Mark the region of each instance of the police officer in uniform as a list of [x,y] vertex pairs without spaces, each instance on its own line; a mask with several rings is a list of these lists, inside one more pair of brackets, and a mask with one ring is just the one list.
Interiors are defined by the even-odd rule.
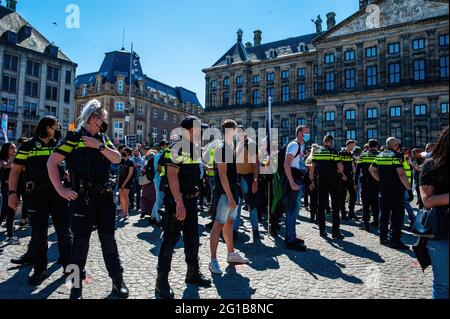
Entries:
[[[352,140],[348,140],[346,143],[346,147],[339,152],[343,165],[344,173],[347,178],[347,181],[341,181],[340,187],[340,206],[342,219],[346,220],[350,219],[359,220],[355,213],[356,197],[356,193],[354,185],[354,158],[352,152],[356,145],[356,141]],[[349,214],[347,217],[346,208],[346,204],[347,192],[349,195]]]
[[14,160],[14,165],[9,178],[9,195],[8,202],[11,208],[17,209],[19,205],[17,190],[18,183],[21,173],[25,168],[26,194],[26,200],[32,220],[32,234],[29,248],[23,259],[29,258],[30,262],[34,264],[34,273],[29,279],[29,285],[38,285],[47,278],[47,267],[48,261],[47,257],[48,245],[48,219],[51,214],[58,240],[58,245],[60,256],[59,260],[64,269],[69,263],[71,240],[71,234],[69,228],[68,202],[58,195],[49,178],[47,167],[47,161],[56,146],[56,142],[61,136],[61,126],[57,119],[48,115],[40,120],[36,128],[35,137],[21,146]]
[[[323,146],[316,151],[313,156],[312,165],[309,171],[309,177],[311,182],[310,187],[311,192],[318,186],[319,199],[318,220],[319,224],[320,234],[323,238],[327,236],[325,218],[325,210],[328,205],[329,197],[331,195],[332,207],[332,217],[333,221],[332,234],[332,239],[342,239],[345,237],[340,233],[339,194],[339,183],[341,178],[344,182],[348,180],[343,171],[343,167],[341,159],[337,151],[333,146],[334,138],[330,135],[324,136]],[[318,185],[315,185],[314,180],[314,174],[317,169],[318,175]]]
[[[402,154],[398,152],[399,146],[399,142],[396,138],[392,137],[387,140],[385,150],[379,154],[369,170],[375,180],[380,181],[380,202],[381,206],[380,227],[380,243],[383,245],[388,245],[392,248],[397,249],[408,249],[410,248],[401,242],[401,231],[404,220],[404,199],[405,189],[409,191],[411,187],[403,167],[403,162],[404,158]],[[390,240],[388,240],[388,232],[390,222]]]
[[183,120],[180,126],[183,130],[181,140],[173,144],[165,154],[165,162],[167,178],[164,200],[165,208],[161,223],[164,232],[158,260],[158,275],[155,289],[161,298],[168,299],[174,299],[174,294],[168,282],[168,276],[171,270],[171,264],[173,251],[180,238],[181,231],[183,231],[184,249],[188,268],[185,283],[208,287],[212,283],[200,272],[198,255],[199,247],[198,220],[198,210],[197,201],[200,189],[200,174],[201,152],[200,135],[202,127],[206,128],[196,116],[189,116]]
[[[97,226],[100,241],[104,259],[108,273],[113,282],[113,291],[121,298],[128,298],[128,289],[123,281],[123,270],[120,260],[115,235],[115,220],[116,206],[113,199],[113,193],[109,178],[111,163],[119,164],[121,160],[120,154],[106,135],[107,129],[107,112],[96,99],[88,102],[81,112],[78,129],[73,132],[69,132],[60,142],[48,162],[49,175],[54,186],[60,196],[68,200],[71,219],[71,229],[74,235],[71,256],[71,264],[77,265],[81,274],[79,281],[74,283],[71,292],[71,299],[78,299],[82,297],[81,279],[85,274],[85,267],[93,225]],[[73,189],[64,188],[60,181],[58,166],[64,159],[67,163]]]
[[373,219],[373,224],[378,228],[379,214],[379,182],[373,178],[369,171],[369,169],[376,159],[379,154],[378,147],[378,140],[369,140],[369,149],[362,154],[357,161],[355,176],[355,191],[357,191],[359,185],[360,177],[361,175],[361,192],[363,212],[364,229],[369,232],[370,230],[370,213],[372,213]]

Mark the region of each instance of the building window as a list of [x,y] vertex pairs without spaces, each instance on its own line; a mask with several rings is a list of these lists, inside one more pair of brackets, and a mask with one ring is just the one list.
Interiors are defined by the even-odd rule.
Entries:
[[355,88],[356,83],[355,77],[355,73],[356,75],[355,69],[351,69],[349,70],[345,70],[345,88],[347,89],[351,89]]
[[345,51],[344,58],[344,60],[348,62],[349,61],[354,61],[355,59],[355,51],[353,50],[347,50],[349,51]]
[[81,94],[84,98],[87,94],[87,87],[85,86],[84,85],[81,89]]
[[417,50],[424,49],[425,47],[425,40],[426,39],[423,38],[414,40],[413,41],[412,45],[413,49],[413,50]]
[[7,75],[3,76],[2,90],[9,93],[16,93],[17,87],[17,80],[15,77],[5,76]]
[[331,53],[332,54],[325,54],[325,64],[333,64],[335,61],[335,55]]
[[253,91],[253,104],[255,105],[259,105],[260,103],[260,91],[257,89]]
[[402,138],[402,129],[400,128],[391,128],[390,131],[390,137],[394,137],[401,140]]
[[269,52],[269,57],[270,59],[274,59],[276,56],[275,50],[274,49],[270,49]]
[[34,97],[38,97],[38,86],[39,88],[38,82],[28,81],[26,81],[25,86],[25,95],[27,96]]
[[242,85],[243,83],[243,77],[241,76],[237,76],[236,79],[236,85]]
[[378,109],[376,108],[369,108],[367,111],[367,115],[368,119],[374,119],[378,118]]
[[97,82],[97,93],[100,94],[102,89],[102,81],[100,80],[98,81]]
[[449,113],[449,103],[441,103],[441,113],[444,114]]
[[440,57],[440,77],[442,78],[449,77],[449,56],[444,56]]
[[282,119],[281,123],[281,127],[286,129],[289,128],[289,120],[287,119]]
[[124,102],[116,102],[115,105],[115,111],[118,112],[123,112],[125,110],[125,106]]
[[218,81],[214,80],[212,81],[211,82],[211,88],[213,89],[217,88],[217,82]]
[[229,65],[232,63],[232,59],[231,56],[226,56],[226,64]]
[[17,72],[18,66],[18,57],[16,56],[5,53],[4,55],[4,59],[3,64],[5,70],[14,71],[12,72]]
[[70,70],[66,70],[65,79],[65,84],[69,84],[68,85],[72,84],[72,72]]
[[445,35],[440,35],[439,40],[440,47],[441,46],[448,46],[449,44],[449,34],[443,34]]
[[377,56],[377,47],[368,47],[370,48],[366,48],[366,57],[368,58],[372,58]]
[[400,64],[398,63],[391,63],[393,64],[389,64],[389,81],[391,84],[400,83]]
[[0,104],[0,112],[12,113],[15,112],[16,100],[14,99],[10,99],[2,98]]
[[376,129],[368,129],[367,134],[367,138],[370,139],[378,139],[378,130]]
[[67,124],[69,121],[69,119],[70,109],[66,108],[64,108],[63,119],[63,123]]
[[144,106],[142,105],[138,105],[138,113],[137,111],[138,115],[144,115]]
[[299,52],[305,52],[306,51],[305,44],[304,43],[300,43],[298,48],[299,50]]
[[298,118],[297,121],[297,126],[305,126],[306,124],[306,119],[304,118]]
[[158,142],[158,129],[156,128],[152,128],[152,141],[153,145],[156,145]]
[[224,106],[228,106],[229,104],[229,92],[224,92],[223,95],[223,104]]
[[55,67],[49,65],[48,67],[47,65],[47,80],[48,80],[52,81],[57,82],[59,78],[59,68]]
[[29,102],[24,102],[24,115],[38,116],[37,115],[37,103]]
[[318,75],[318,65],[314,65],[313,68],[313,73],[314,75]]
[[347,110],[345,113],[346,120],[355,120],[356,118],[356,111],[354,110]]
[[300,77],[305,77],[306,75],[306,68],[302,67],[303,68],[298,68],[297,71],[297,76]]
[[274,73],[272,72],[268,73],[267,72],[266,78],[268,82],[273,82],[274,80]]
[[48,85],[46,88],[46,98],[47,100],[56,101],[58,100],[58,89],[59,88]]
[[163,140],[167,140],[168,135],[168,131],[165,129],[164,129],[160,132],[162,132],[162,136]]
[[121,95],[123,94],[124,86],[124,81],[122,80],[120,80],[116,83],[118,83],[117,88],[118,94]]
[[335,87],[335,73],[333,72],[327,72],[326,75],[326,91],[333,91]]
[[326,121],[328,122],[335,121],[335,112],[326,112],[325,115]]
[[153,112],[153,118],[158,118],[159,114],[159,113],[158,109],[154,109]]
[[331,135],[334,139],[335,137],[335,131],[333,130],[328,130],[327,132],[326,130],[326,135]]
[[217,103],[217,101],[216,94],[211,94],[210,97],[210,104],[212,107],[216,107]]
[[229,78],[227,76],[225,79],[224,77],[223,83],[224,87],[228,87],[230,84]]
[[415,105],[415,116],[423,116],[427,115],[427,105],[423,104],[419,105]]
[[424,80],[425,78],[425,60],[421,59],[419,60],[415,60],[414,63],[414,79],[415,81]]
[[267,99],[269,99],[271,97],[273,101],[274,95],[274,88],[267,88]]
[[305,100],[306,98],[306,84],[299,84],[298,87],[298,100],[301,101]]
[[346,139],[349,140],[356,140],[356,130],[347,130],[346,133]]
[[388,53],[391,54],[395,54],[400,52],[400,43],[398,42],[394,43],[390,43],[388,46]]
[[46,110],[46,114],[51,116],[55,116],[56,118],[56,107],[51,107],[53,106],[46,105],[45,108]]
[[319,87],[318,82],[314,82],[313,85],[314,96],[315,95],[319,94],[318,93]]
[[167,123],[168,119],[168,113],[166,112],[164,112],[163,117],[164,121],[166,121]]
[[40,71],[40,63],[31,60],[27,60],[27,75],[37,77],[39,77]]
[[283,136],[282,139],[282,145],[288,145],[290,143],[290,139],[289,136]]
[[242,105],[243,101],[243,94],[242,90],[237,90],[236,93],[236,104],[238,105]]
[[289,72],[290,74],[289,70],[285,70],[281,72],[281,78],[285,80],[285,79],[289,79]]
[[401,107],[399,106],[392,106],[394,107],[390,107],[390,117],[400,117],[401,115]]
[[427,127],[416,127],[415,130],[415,143],[417,147],[424,147],[429,141],[427,135]]
[[377,66],[369,66],[371,67],[367,67],[366,71],[367,79],[367,86],[376,86],[377,84]]
[[290,90],[289,86],[282,86],[282,102],[289,102],[290,98]]
[[258,75],[254,75],[252,79],[254,85],[255,84],[259,84],[260,82],[260,76]]
[[71,91],[67,89],[64,92],[64,103],[69,104],[70,104]]
[[113,133],[114,139],[120,141],[124,139],[124,124],[125,123],[116,121],[116,122],[113,123],[113,129],[114,127]]
[[137,143],[141,143],[143,142],[143,138],[144,134],[143,126],[142,124],[138,124],[136,127],[136,139]]

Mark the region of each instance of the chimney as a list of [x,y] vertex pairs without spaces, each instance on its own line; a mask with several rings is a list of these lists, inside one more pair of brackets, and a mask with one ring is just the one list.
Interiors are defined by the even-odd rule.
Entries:
[[16,12],[16,8],[17,0],[6,0],[6,7],[12,11]]
[[246,48],[251,48],[253,46],[251,42],[247,42],[245,45]]
[[262,32],[261,30],[257,30],[255,31],[254,32],[254,46],[260,46],[262,41]]
[[327,20],[327,30],[329,30],[333,28],[336,24],[336,13],[334,12],[330,12],[326,14]]

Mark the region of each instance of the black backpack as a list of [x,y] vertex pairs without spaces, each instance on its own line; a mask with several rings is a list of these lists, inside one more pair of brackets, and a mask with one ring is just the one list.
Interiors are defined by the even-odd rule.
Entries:
[[154,157],[152,157],[152,158],[148,160],[145,169],[145,175],[149,181],[153,181],[155,176],[154,161]]
[[[278,156],[278,172],[281,178],[285,173],[284,168],[284,164],[286,156],[288,146],[291,142],[287,145],[286,145],[279,151]],[[298,150],[296,155],[293,157],[296,158],[301,152],[301,145],[295,139],[294,142],[297,142],[298,146]]]

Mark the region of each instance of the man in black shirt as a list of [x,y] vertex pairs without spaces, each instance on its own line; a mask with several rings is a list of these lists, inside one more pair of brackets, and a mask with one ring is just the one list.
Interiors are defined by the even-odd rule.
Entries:
[[[354,163],[353,150],[356,146],[356,141],[352,140],[347,141],[345,149],[341,150],[339,154],[343,163],[344,173],[347,178],[347,181],[341,181],[340,186],[340,203],[341,215],[344,220],[350,219],[359,220],[359,218],[355,214],[356,197],[356,193],[354,185]],[[349,214],[347,217],[346,208],[346,204],[347,192],[349,195]]]

